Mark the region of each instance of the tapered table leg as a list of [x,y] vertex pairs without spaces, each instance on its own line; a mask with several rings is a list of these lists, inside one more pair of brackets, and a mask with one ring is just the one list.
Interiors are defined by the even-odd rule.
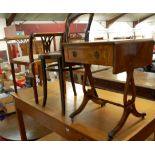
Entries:
[[21,139],[22,140],[24,141],[27,140],[26,132],[24,122],[23,115],[22,111],[17,108],[16,109],[16,113],[19,126],[19,128]]

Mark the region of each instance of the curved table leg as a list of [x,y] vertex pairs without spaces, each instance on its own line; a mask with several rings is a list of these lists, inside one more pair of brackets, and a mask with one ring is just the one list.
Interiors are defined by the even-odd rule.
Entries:
[[95,97],[99,97],[98,96],[97,92],[94,86],[94,80],[92,76],[91,69],[91,65],[85,65],[85,69],[87,73],[88,78],[91,88],[93,90],[93,94]]
[[69,66],[69,68],[70,78],[73,90],[74,94],[74,96],[77,96],[77,92],[76,91],[74,79],[73,74],[72,66]]
[[126,121],[130,113],[128,109],[125,110],[124,108],[124,111],[120,121],[119,122],[115,127],[113,130],[108,133],[109,140],[112,140],[114,135],[120,130]]
[[[134,70],[129,70],[131,71],[127,71],[127,78],[125,86],[124,95],[124,111],[120,120],[118,124],[114,127],[112,131],[109,132],[108,137],[109,135],[109,140],[111,140],[116,133],[122,128],[126,121],[130,113],[131,113],[135,116],[138,117],[142,117],[143,119],[146,114],[144,113],[139,113],[136,108],[135,105],[136,92],[135,87],[133,74]],[[127,98],[129,91],[130,87],[131,89],[131,94],[132,98],[128,100]]]
[[[94,83],[91,71],[90,69],[91,65],[84,65],[85,70],[84,74],[83,83],[83,87],[84,97],[82,103],[77,110],[73,112],[70,116],[71,119],[73,120],[74,117],[82,111],[85,107],[89,100],[94,100],[95,98],[96,102],[98,99],[98,103],[102,106],[105,105],[105,102],[100,100],[98,97],[98,95],[95,89],[94,84]],[[90,83],[91,89],[86,90],[86,88],[87,78],[88,78]]]
[[87,92],[85,88],[87,79],[87,72],[85,67],[85,70],[83,80],[83,87],[84,97],[82,103],[78,109],[71,114],[70,115],[69,117],[72,119],[73,122],[73,118],[83,110],[89,100],[87,96]]
[[68,116],[72,119],[73,122],[74,117],[82,111],[85,107],[89,100],[90,99],[86,96],[88,95],[84,95],[84,97],[82,103],[78,109]]

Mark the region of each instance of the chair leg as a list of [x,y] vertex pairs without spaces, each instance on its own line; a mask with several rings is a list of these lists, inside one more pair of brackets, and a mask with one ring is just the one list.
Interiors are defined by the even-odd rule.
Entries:
[[59,70],[58,68],[59,74],[59,83],[60,87],[61,99],[62,110],[62,114],[65,115],[65,92],[64,88],[65,90],[64,86],[63,73],[62,62],[62,58],[59,58],[58,62],[58,66]]
[[43,83],[43,105],[42,103],[43,107],[45,107],[47,99],[47,80],[46,71],[46,67],[45,58],[41,57],[41,63],[42,69]]
[[15,93],[17,93],[17,91],[16,80],[15,75],[14,64],[12,63],[10,63],[11,67],[11,71],[13,80],[14,88]]
[[35,77],[34,75],[33,84],[33,88],[35,99],[35,103],[38,104],[39,103],[38,99],[38,95],[36,81]]
[[64,85],[63,88],[64,86],[64,94],[66,94],[66,72],[67,71],[63,70],[63,79],[64,83],[63,81]]
[[74,94],[74,96],[77,96],[75,85],[73,74],[73,71],[71,66],[69,66],[70,77],[71,81]]
[[35,67],[33,63],[32,67],[33,79],[33,88],[35,100],[35,103],[38,104],[39,103],[38,98],[37,85],[35,74],[35,68],[33,67]]

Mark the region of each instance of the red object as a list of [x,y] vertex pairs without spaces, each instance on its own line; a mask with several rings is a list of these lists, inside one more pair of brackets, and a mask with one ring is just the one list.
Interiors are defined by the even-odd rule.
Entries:
[[[12,37],[17,35],[17,31],[24,31],[25,36],[26,35],[30,35],[32,33],[49,32],[64,32],[65,30],[65,24],[63,23],[45,23],[47,24],[39,23],[41,24],[37,23],[39,24],[24,24],[14,25],[8,26],[4,28],[5,32],[5,36],[8,37]],[[85,32],[85,31],[87,24],[85,23],[73,23],[75,24],[71,24],[70,28],[70,32]]]
[[155,53],[155,44],[153,48],[153,53]]
[[18,57],[19,53],[19,52],[16,45],[12,44],[11,47],[12,49],[11,50],[12,58],[14,58]]
[[[28,35],[32,33],[48,32],[64,32],[65,30],[65,24],[63,23],[56,24],[50,23],[52,24],[26,24],[16,25],[16,31],[24,31],[25,35]],[[71,24],[70,31],[71,32],[85,32],[85,31],[87,24],[83,23],[80,23],[76,24]]]
[[18,80],[16,81],[16,85],[22,88],[26,87],[25,86],[25,77],[24,79]]
[[0,66],[0,74],[2,74],[2,70]]

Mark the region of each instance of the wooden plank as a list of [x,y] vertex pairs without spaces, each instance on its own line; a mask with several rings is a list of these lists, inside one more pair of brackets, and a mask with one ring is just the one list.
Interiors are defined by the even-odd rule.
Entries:
[[106,21],[106,28],[109,28],[110,26],[111,25],[117,20],[123,16],[127,14],[128,13],[122,13]]
[[[48,85],[48,97],[46,107],[42,108],[41,104],[39,105],[35,104],[35,101],[33,96],[32,89],[26,89],[19,92],[18,95],[13,94],[15,98],[17,107],[25,113],[29,114],[30,116],[35,118],[38,122],[44,125],[53,131],[70,140],[108,140],[108,133],[115,125],[119,120],[122,114],[123,110],[121,107],[117,107],[113,105],[107,104],[102,108],[98,105],[91,102],[86,106],[85,110],[81,113],[75,118],[73,123],[69,117],[69,116],[81,103],[83,95],[82,89],[82,85],[75,85],[78,93],[77,97],[74,96],[71,90],[72,89],[70,83],[67,83],[66,106],[66,115],[62,117],[61,110],[60,94],[58,82],[54,82]],[[155,125],[155,120],[154,122],[155,114],[155,105],[153,101],[148,100],[136,97],[136,106],[139,112],[146,112],[147,114],[143,120],[130,115],[127,121],[123,127],[116,135],[113,140],[130,140],[137,135],[139,135],[136,140],[144,140],[146,137],[145,133],[147,129],[147,135],[152,134],[152,129]],[[109,99],[118,103],[122,103],[122,94],[98,89],[97,91],[100,97],[105,99]],[[39,102],[42,103],[42,97],[43,96],[39,95]],[[42,94],[42,89],[39,88],[39,93]]]

